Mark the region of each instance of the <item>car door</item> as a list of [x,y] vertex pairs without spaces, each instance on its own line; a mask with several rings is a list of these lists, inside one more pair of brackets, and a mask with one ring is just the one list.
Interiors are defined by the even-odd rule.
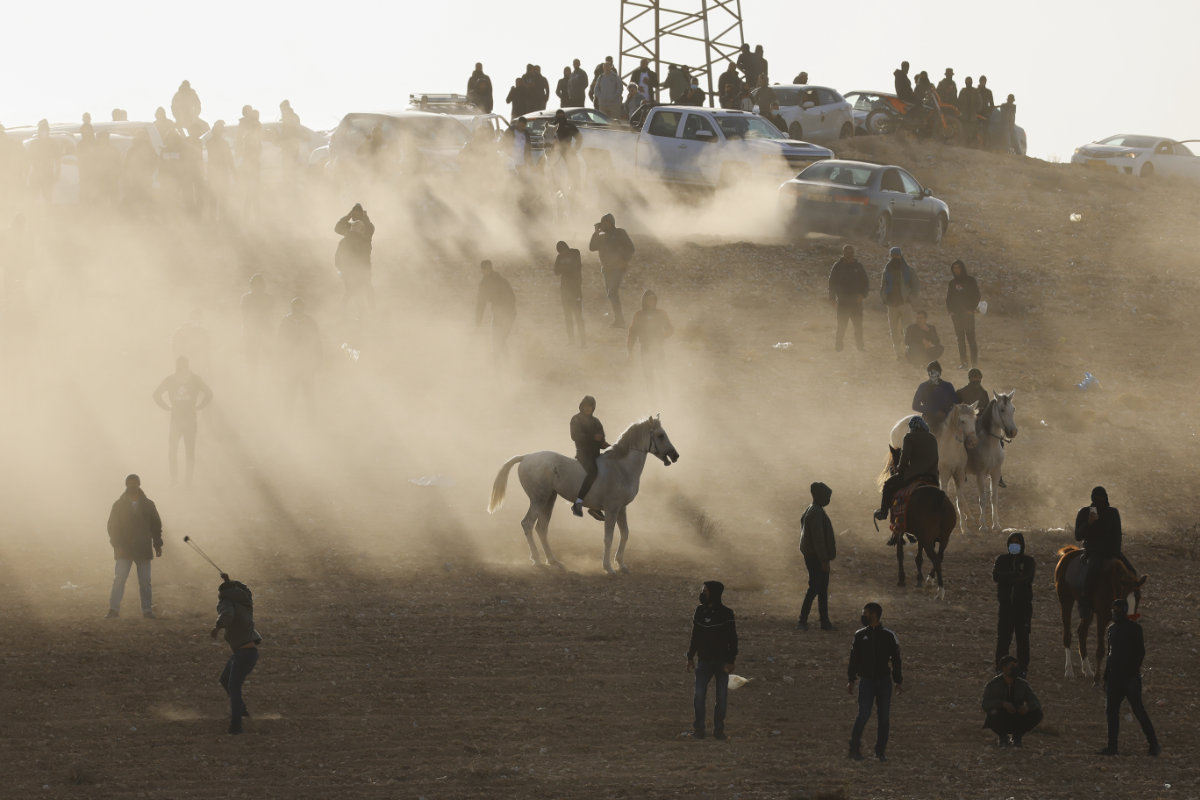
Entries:
[[705,115],[697,112],[688,112],[682,130],[679,148],[680,153],[679,172],[681,179],[697,183],[707,182],[706,176],[713,172],[714,146],[720,141],[716,130]]
[[881,210],[891,215],[892,223],[892,230],[897,234],[906,234],[913,212],[911,199],[905,190],[904,183],[901,177],[901,169],[894,167],[885,167],[880,176],[880,186],[879,191]]
[[819,98],[815,88],[808,87],[800,93],[798,118],[801,125],[805,140],[827,138],[822,130],[823,118],[819,105]]
[[640,175],[646,175],[667,180],[682,180],[681,172],[686,159],[686,146],[678,136],[683,123],[684,112],[660,108],[655,108],[652,112],[649,122],[638,135],[636,171]]
[[1200,143],[1198,140],[1186,140],[1176,143],[1175,149],[1177,156],[1180,160],[1179,166],[1180,170],[1179,174],[1183,177],[1193,180],[1200,179],[1200,157],[1197,157],[1186,145]]
[[916,236],[924,236],[933,232],[933,225],[937,219],[938,210],[937,205],[931,198],[926,196],[924,189],[915,178],[900,168],[899,172],[905,194],[908,199],[907,212],[907,226],[909,235]]

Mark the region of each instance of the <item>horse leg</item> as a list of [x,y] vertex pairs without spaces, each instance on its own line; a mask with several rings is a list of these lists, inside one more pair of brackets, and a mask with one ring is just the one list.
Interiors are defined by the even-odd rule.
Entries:
[[617,514],[616,522],[620,533],[620,537],[616,553],[616,562],[621,573],[630,573],[628,566],[624,562],[624,554],[629,532],[625,506]]
[[991,529],[994,531],[1001,531],[1001,526],[998,515],[999,507],[999,494],[998,487],[1001,474],[1001,470],[998,465],[989,477],[989,481],[991,486],[990,496],[991,502]]
[[557,497],[556,493],[551,495],[543,505],[538,517],[535,527],[541,542],[547,565],[565,569],[564,565],[554,556],[548,541],[548,527]]
[[942,564],[946,543],[945,539],[940,539],[935,543],[937,547],[936,555],[931,547],[930,555],[934,571],[936,571],[936,581],[937,587],[935,599],[940,600],[944,599],[945,593],[942,575]]
[[540,561],[540,557],[533,538],[533,531],[539,517],[539,510],[535,501],[531,497],[529,510],[521,521],[521,525],[529,547],[531,564],[538,566]]
[[906,586],[906,579],[904,567],[904,543],[903,536],[898,536],[896,546],[898,569],[898,586]]
[[1064,678],[1074,678],[1074,673],[1071,650],[1071,626],[1072,612],[1075,600],[1069,591],[1063,587],[1059,587],[1059,599],[1062,617],[1063,637],[1063,643],[1065,658]]
[[916,547],[915,564],[917,575],[917,586],[924,585],[925,581],[923,571],[923,545],[918,541]]
[[960,501],[965,477],[964,472],[960,469],[953,473],[952,478],[955,492],[954,501],[954,506],[957,517],[957,528],[960,533],[965,533],[965,527],[962,521],[964,518]]
[[603,567],[605,572],[610,575],[615,574],[611,562],[611,553],[614,530],[616,519],[616,515],[611,513],[606,513],[604,523],[604,544]]
[[1088,629],[1093,617],[1090,616],[1084,620],[1082,618],[1077,630],[1078,640],[1078,651],[1082,670],[1085,677],[1093,677],[1094,673],[1090,657],[1088,656],[1087,649]]

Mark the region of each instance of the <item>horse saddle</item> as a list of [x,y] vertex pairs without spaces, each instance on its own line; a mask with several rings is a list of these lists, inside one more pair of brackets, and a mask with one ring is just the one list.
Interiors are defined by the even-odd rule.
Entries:
[[906,534],[911,542],[916,538],[909,534],[906,526],[908,505],[913,493],[922,488],[929,487],[937,488],[938,484],[926,479],[921,478],[896,492],[893,498],[891,509],[891,532],[898,534]]

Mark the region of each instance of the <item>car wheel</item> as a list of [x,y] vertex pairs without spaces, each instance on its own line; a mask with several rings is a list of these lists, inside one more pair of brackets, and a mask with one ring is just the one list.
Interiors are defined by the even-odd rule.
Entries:
[[893,132],[896,128],[896,118],[889,112],[881,109],[877,109],[869,113],[864,124],[869,134],[876,135],[887,135]]
[[1147,163],[1142,166],[1139,174],[1143,178],[1149,178],[1153,177],[1155,172],[1154,165],[1151,163]]
[[931,239],[935,247],[941,247],[948,225],[946,218],[940,213],[935,220]]
[[891,223],[890,216],[886,213],[881,213],[875,224],[872,239],[878,244],[882,246],[886,246],[890,240],[891,228]]
[[803,129],[799,122],[792,122],[788,127],[788,135],[790,139],[797,140],[802,140],[803,136]]
[[849,122],[845,122],[842,127],[839,134],[839,138],[846,139],[853,137],[855,133],[853,125]]

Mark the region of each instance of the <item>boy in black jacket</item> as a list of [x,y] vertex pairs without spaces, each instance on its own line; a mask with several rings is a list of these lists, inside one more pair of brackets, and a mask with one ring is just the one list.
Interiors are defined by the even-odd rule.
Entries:
[[232,654],[228,660],[219,679],[230,699],[231,711],[231,721],[228,733],[236,735],[243,733],[242,718],[250,715],[242,699],[242,686],[246,678],[256,665],[258,658],[257,646],[263,639],[254,628],[252,592],[244,583],[233,581],[222,572],[223,581],[218,590],[218,619],[209,634],[214,640],[221,629],[225,629],[225,638],[232,650]]
[[860,748],[861,737],[874,705],[878,712],[875,754],[880,761],[886,761],[886,749],[890,728],[890,704],[894,682],[896,695],[903,694],[900,650],[897,638],[893,631],[881,625],[882,608],[878,603],[870,602],[864,606],[861,620],[864,626],[855,632],[847,672],[848,677],[847,692],[853,694],[856,680],[860,679],[858,695],[858,714],[853,726],[848,756],[855,761],[864,759]]
[[1036,569],[1036,561],[1025,553],[1025,541],[1021,532],[1014,532],[1007,539],[1007,554],[995,558],[992,576],[997,585],[999,603],[996,649],[996,666],[1000,670],[1002,659],[1009,654],[1009,648],[1015,632],[1017,646],[1018,676],[1026,678],[1030,657],[1029,641],[1032,613],[1032,586]]
[[704,738],[707,688],[709,681],[715,678],[716,694],[713,735],[718,740],[725,740],[724,725],[727,706],[728,679],[734,668],[738,649],[734,612],[722,604],[723,584],[718,581],[706,581],[700,594],[700,604],[694,613],[692,633],[687,658],[687,670],[695,672],[694,707],[695,711],[694,738]]

